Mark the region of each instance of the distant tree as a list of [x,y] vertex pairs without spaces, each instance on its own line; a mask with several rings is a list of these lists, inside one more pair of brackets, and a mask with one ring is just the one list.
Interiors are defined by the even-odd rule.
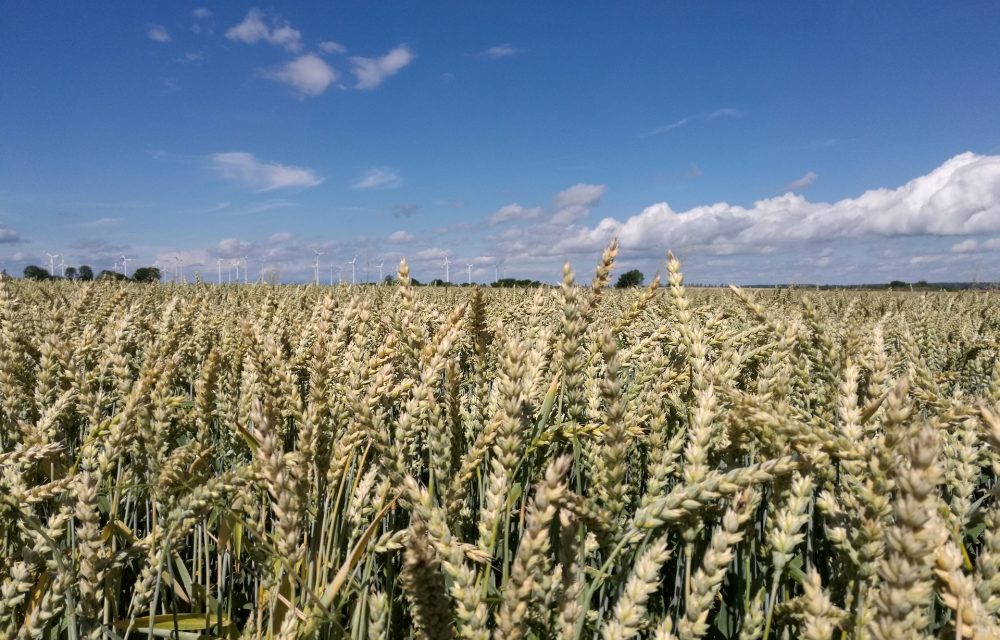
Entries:
[[121,273],[116,271],[106,270],[102,270],[97,277],[98,280],[104,280],[125,281],[129,279]]
[[78,270],[78,278],[82,281],[89,281],[94,279],[94,274],[92,268],[88,265],[81,265]]
[[507,288],[522,287],[538,287],[542,285],[539,281],[526,279],[502,278],[495,281],[490,285],[493,287]]
[[628,288],[641,286],[644,279],[644,275],[638,269],[634,269],[621,274],[615,286],[618,288]]
[[75,280],[77,276],[77,269],[71,266],[65,268],[64,275],[66,279],[71,280]]
[[50,279],[50,273],[44,268],[34,265],[30,265],[24,268],[23,275],[25,279],[35,280],[38,281]]
[[429,284],[431,285],[429,286],[447,286],[447,282],[446,284],[442,279],[438,278],[437,279],[433,279]]
[[150,283],[159,282],[161,278],[161,273],[159,269],[155,267],[139,267],[132,276],[134,281],[142,283]]
[[395,276],[391,275],[386,275],[383,280],[383,284],[388,285],[392,285],[396,283],[397,279]]
[[411,278],[411,285],[414,286],[423,286],[423,283],[415,278]]

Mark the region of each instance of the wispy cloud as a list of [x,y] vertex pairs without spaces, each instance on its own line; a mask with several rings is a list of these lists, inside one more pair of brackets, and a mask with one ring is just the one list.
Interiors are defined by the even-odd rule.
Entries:
[[295,88],[301,97],[321,95],[338,77],[336,71],[321,58],[314,54],[305,54],[277,68],[262,71],[261,75],[266,78],[287,84]]
[[193,10],[191,14],[194,18],[199,20],[208,19],[214,15],[212,11],[207,8],[201,7]]
[[557,194],[553,199],[554,205],[558,208],[562,208],[570,206],[582,206],[589,207],[595,205],[603,196],[606,191],[606,186],[597,184],[585,184],[581,183],[568,188]]
[[333,41],[325,41],[318,44],[320,50],[326,53],[330,53],[341,54],[346,53],[347,49],[340,43]]
[[80,223],[78,226],[86,228],[97,228],[113,226],[121,223],[124,219],[117,217],[103,217],[97,219]]
[[401,178],[394,169],[387,167],[374,167],[369,169],[352,185],[354,189],[364,190],[365,189],[389,189],[399,187],[402,182]]
[[161,25],[151,24],[147,32],[148,38],[159,43],[167,43],[171,41],[171,36],[168,30]]
[[398,230],[389,235],[386,240],[389,244],[407,244],[412,242],[416,239],[414,235],[404,230]]
[[817,180],[818,176],[814,171],[809,171],[801,177],[791,182],[786,186],[786,190],[793,191],[800,191],[812,185]]
[[392,215],[397,218],[410,217],[416,213],[419,209],[419,205],[415,203],[403,203],[392,206]]
[[280,46],[291,52],[297,52],[301,50],[301,33],[295,29],[286,21],[282,20],[277,16],[269,15],[256,8],[251,8],[244,19],[239,23],[228,29],[225,34],[227,39],[248,44],[253,44],[263,41],[273,45]]
[[352,71],[357,78],[356,89],[369,90],[378,87],[385,79],[394,75],[413,61],[415,54],[405,45],[400,45],[379,58],[351,57]]
[[0,224],[0,244],[15,244],[21,242],[21,237],[17,231],[5,225]]
[[488,217],[488,222],[491,226],[514,220],[531,220],[540,217],[542,210],[540,207],[527,208],[517,203],[513,203],[500,208]]
[[324,180],[312,170],[304,168],[272,162],[263,162],[250,153],[242,152],[215,153],[210,158],[214,170],[224,179],[241,184],[262,192],[285,188],[302,188],[319,186]]
[[199,51],[188,52],[181,56],[173,59],[174,62],[181,64],[188,64],[200,62],[204,59],[203,53]]
[[516,47],[509,43],[504,43],[489,48],[479,53],[479,56],[494,60],[514,56],[523,53],[524,50]]
[[648,132],[648,135],[656,135],[666,133],[692,124],[708,122],[722,118],[737,119],[744,117],[745,113],[736,109],[730,108],[723,108],[708,112],[700,113],[682,118],[666,125],[659,126]]

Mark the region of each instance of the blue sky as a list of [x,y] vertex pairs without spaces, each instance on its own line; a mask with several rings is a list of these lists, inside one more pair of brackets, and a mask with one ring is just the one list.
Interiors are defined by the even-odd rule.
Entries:
[[390,2],[249,4],[245,3],[6,3],[0,24],[0,263],[13,274],[58,252],[68,264],[110,268],[124,253],[138,264],[181,265],[214,281],[219,257],[228,265],[246,255],[253,277],[264,267],[290,282],[312,278],[313,249],[323,252],[323,280],[357,254],[359,263],[393,265],[405,256],[420,280],[444,276],[443,257],[450,256],[452,279],[491,280],[499,262],[506,275],[555,281],[565,259],[587,278],[603,245],[616,235],[622,240],[621,266],[656,272],[668,248],[682,255],[689,280],[700,282],[883,282],[889,279],[1000,280],[1000,8],[994,2],[832,2],[828,3],[570,2]]

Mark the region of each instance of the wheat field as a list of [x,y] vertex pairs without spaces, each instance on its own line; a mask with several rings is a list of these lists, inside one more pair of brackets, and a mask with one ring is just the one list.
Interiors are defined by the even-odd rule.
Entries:
[[992,292],[926,293],[684,289],[679,261],[668,256],[664,283],[624,292],[607,288],[617,251],[605,250],[590,284],[579,285],[567,266],[563,287],[511,290],[412,287],[404,262],[396,286],[365,287],[161,285],[5,282],[0,289],[0,629],[3,638],[454,638],[859,639],[1000,637],[1000,417],[1000,298]]

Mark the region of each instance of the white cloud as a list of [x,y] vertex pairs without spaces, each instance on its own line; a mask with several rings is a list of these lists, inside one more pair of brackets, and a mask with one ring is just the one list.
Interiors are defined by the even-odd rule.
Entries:
[[171,37],[170,34],[166,28],[160,25],[151,24],[147,33],[148,38],[154,41],[162,43],[166,43],[171,41]]
[[295,166],[264,162],[257,159],[253,154],[244,152],[213,153],[210,159],[215,170],[225,179],[251,187],[258,191],[268,191],[281,188],[300,187],[314,187],[322,183],[323,179],[312,170]]
[[386,242],[393,244],[407,244],[412,242],[416,237],[412,234],[403,230],[398,230],[389,235]]
[[200,7],[193,10],[191,14],[194,18],[199,20],[211,18],[214,15],[212,11],[204,7]]
[[318,45],[321,50],[326,53],[332,53],[341,54],[346,53],[347,49],[341,44],[337,42],[333,41],[324,41]]
[[379,58],[351,57],[352,71],[357,79],[356,88],[366,90],[374,89],[382,83],[386,78],[394,75],[411,62],[415,56],[406,45],[400,45]]
[[787,185],[786,190],[795,191],[800,191],[812,185],[817,180],[818,176],[814,171],[809,171],[798,179],[793,181]]
[[506,43],[491,47],[479,53],[480,56],[492,59],[498,59],[512,56],[523,53],[523,49],[515,47],[509,43]]
[[316,96],[321,94],[333,83],[337,80],[337,74],[325,61],[315,54],[305,54],[293,60],[278,68],[262,72],[263,77],[290,85],[296,89],[303,96]]
[[606,191],[606,185],[588,184],[581,183],[573,186],[557,194],[553,200],[556,207],[561,208],[573,206],[589,207],[597,204]]
[[290,241],[294,238],[293,234],[286,232],[279,232],[273,234],[269,236],[268,241],[273,244],[281,244],[286,243]]
[[527,208],[515,203],[500,208],[495,212],[489,216],[488,221],[489,225],[494,225],[513,220],[529,220],[538,218],[543,210],[539,207]]
[[951,248],[952,253],[967,253],[976,251],[979,245],[978,241],[974,239],[967,239],[955,244]]
[[450,252],[436,247],[420,250],[416,255],[417,258],[427,260],[440,259],[442,260],[450,255]]
[[368,170],[352,185],[354,189],[386,189],[395,188],[401,185],[402,180],[398,174],[394,169],[387,167],[373,167]]
[[661,134],[695,123],[712,121],[721,118],[740,118],[744,117],[745,113],[733,108],[724,108],[708,112],[701,113],[685,117],[666,125],[659,126],[650,131],[649,135]]
[[767,247],[807,242],[910,236],[953,236],[1000,232],[1000,156],[981,156],[971,153],[964,153],[949,160],[934,170],[895,189],[877,189],[832,203],[811,203],[801,196],[792,193],[756,202],[749,208],[722,203],[697,207],[683,212],[675,212],[666,202],[653,205],[624,222],[606,217],[593,228],[575,227],[568,229],[564,239],[548,251],[556,254],[598,250],[616,235],[625,249],[697,248],[713,254],[759,253]]
[[235,41],[251,44],[263,41],[273,45],[280,46],[291,52],[297,52],[301,50],[301,33],[286,22],[277,17],[266,15],[256,8],[251,8],[243,20],[226,31],[226,38]]

